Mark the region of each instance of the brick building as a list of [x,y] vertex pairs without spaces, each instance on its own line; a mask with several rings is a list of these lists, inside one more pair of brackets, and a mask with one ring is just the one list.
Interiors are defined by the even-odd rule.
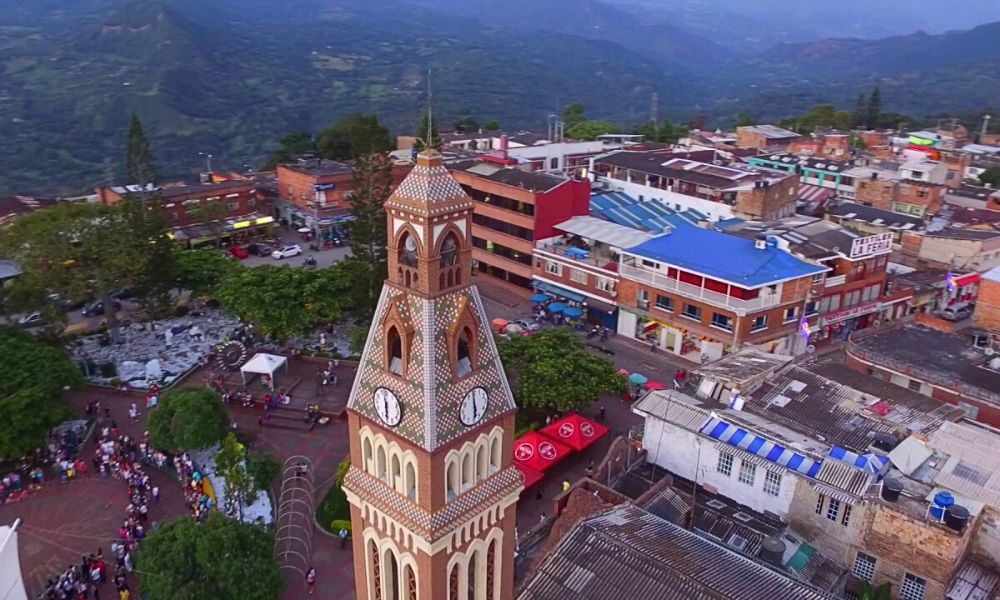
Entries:
[[938,230],[916,234],[904,232],[901,238],[900,262],[918,269],[941,269],[986,271],[1000,265],[1000,232],[994,229],[962,228],[953,226]]
[[622,192],[641,200],[654,199],[675,210],[696,210],[712,221],[724,220],[735,217],[749,219],[773,219],[794,214],[799,189],[798,176],[770,169],[756,168],[741,164],[722,166],[656,151],[641,152],[621,151],[602,156],[592,161],[591,172],[596,182],[613,191]]
[[156,188],[136,186],[123,186],[101,187],[96,190],[99,199],[103,204],[113,205],[127,197],[149,202],[157,202],[174,240],[189,246],[230,239],[242,240],[269,233],[275,219],[269,215],[269,206],[262,205],[254,180],[237,180],[193,184],[167,185]]
[[736,134],[736,146],[739,148],[773,150],[787,147],[792,142],[802,137],[795,132],[772,125],[738,126]]
[[799,344],[799,322],[805,310],[808,296],[827,268],[802,261],[763,239],[750,240],[717,231],[682,225],[671,232],[621,252],[618,333],[626,337],[647,340],[663,350],[699,362],[714,360],[746,344],[761,346],[772,352],[787,353],[801,352],[805,344]]
[[536,241],[556,236],[555,225],[574,216],[588,215],[589,209],[590,186],[588,181],[551,174],[513,168],[508,161],[494,161],[487,159],[461,162],[450,165],[451,173],[475,203],[472,224],[472,253],[474,268],[478,274],[495,278],[528,290],[532,288],[533,265],[532,256]]

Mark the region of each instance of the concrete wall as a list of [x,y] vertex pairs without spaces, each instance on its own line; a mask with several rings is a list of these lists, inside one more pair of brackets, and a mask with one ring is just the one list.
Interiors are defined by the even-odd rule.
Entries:
[[1000,511],[992,507],[985,507],[972,531],[972,541],[969,547],[970,554],[990,569],[995,570],[1000,570]]
[[663,468],[683,478],[714,486],[721,495],[731,498],[757,511],[769,511],[787,520],[798,478],[776,464],[774,471],[781,473],[781,483],[778,496],[767,495],[763,490],[766,468],[757,465],[753,487],[738,480],[742,460],[737,457],[733,459],[732,472],[728,476],[718,471],[719,452],[716,448],[717,442],[658,419],[650,417],[645,420],[643,444],[647,452],[647,461]]
[[834,522],[826,517],[829,498],[825,498],[821,514],[815,513],[820,494],[804,479],[800,479],[795,488],[789,516],[789,524],[793,530],[801,535],[825,556],[837,562],[848,570],[853,566],[857,551],[861,546],[865,532],[871,519],[871,506],[863,503],[851,507],[850,517],[846,526],[842,522],[842,516],[847,504],[841,503],[838,519]]
[[1000,332],[1000,282],[984,278],[981,280],[975,308],[974,321],[976,327],[996,332]]

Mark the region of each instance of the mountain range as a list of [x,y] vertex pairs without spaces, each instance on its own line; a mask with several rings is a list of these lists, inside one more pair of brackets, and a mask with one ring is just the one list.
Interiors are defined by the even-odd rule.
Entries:
[[193,175],[203,163],[198,153],[213,154],[218,165],[237,170],[259,165],[285,133],[297,130],[315,131],[351,111],[373,112],[396,132],[412,131],[426,105],[427,71],[432,70],[433,107],[446,120],[466,111],[482,122],[495,118],[508,128],[543,128],[547,117],[572,101],[584,103],[589,118],[608,119],[628,127],[648,119],[653,92],[659,96],[659,116],[681,121],[703,114],[711,124],[728,125],[741,112],[772,120],[826,101],[850,108],[858,94],[881,85],[886,109],[918,115],[985,108],[1000,92],[1000,23],[938,34],[916,33],[876,39],[852,38],[800,41],[806,33],[774,37],[771,45],[737,44],[725,32],[740,14],[719,15],[717,29],[690,26],[691,15],[723,0],[677,0],[686,9],[670,11],[650,0],[289,0],[37,0],[29,6],[21,0],[0,0],[0,138],[0,193],[79,193],[107,181],[119,181],[127,121],[134,110],[144,119],[161,172],[169,177]]

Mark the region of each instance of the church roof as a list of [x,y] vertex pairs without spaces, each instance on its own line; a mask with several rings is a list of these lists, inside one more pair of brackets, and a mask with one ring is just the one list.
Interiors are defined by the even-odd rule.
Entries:
[[419,154],[416,164],[404,180],[393,193],[393,198],[435,204],[458,198],[466,198],[465,192],[444,166],[441,157],[437,152]]

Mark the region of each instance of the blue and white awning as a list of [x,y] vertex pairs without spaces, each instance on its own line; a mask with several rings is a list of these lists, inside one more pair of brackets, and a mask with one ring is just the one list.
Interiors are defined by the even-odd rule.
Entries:
[[829,456],[839,461],[870,473],[875,476],[876,480],[880,480],[888,471],[890,466],[890,459],[886,456],[878,455],[871,453],[860,455],[844,448],[835,446],[829,450]]
[[822,462],[805,456],[774,442],[749,432],[742,428],[724,421],[716,417],[712,417],[701,429],[701,433],[774,463],[812,478],[819,472]]

